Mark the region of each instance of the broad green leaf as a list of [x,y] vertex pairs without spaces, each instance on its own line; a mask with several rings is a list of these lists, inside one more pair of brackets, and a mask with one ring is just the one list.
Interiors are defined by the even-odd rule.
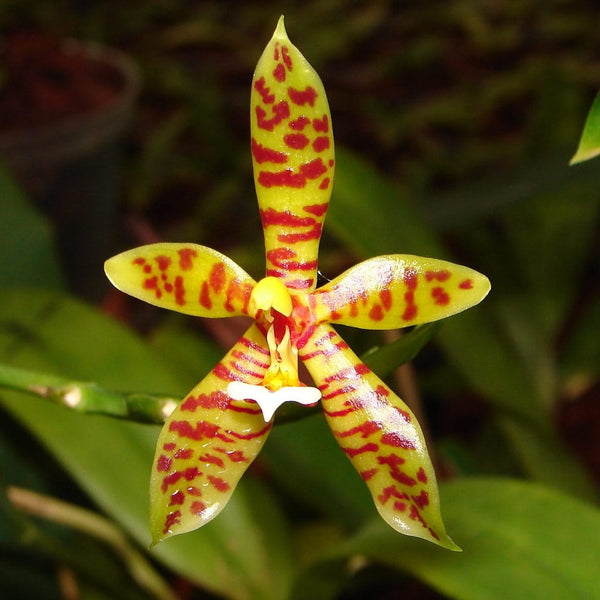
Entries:
[[[351,557],[358,556],[409,572],[446,596],[460,600],[505,600],[509,598],[526,598],[530,600],[594,600],[600,598],[600,580],[597,573],[598,558],[600,554],[600,511],[595,507],[541,485],[510,479],[462,479],[442,486],[445,522],[463,549],[461,554],[446,552],[427,544],[394,534],[379,523],[371,524],[349,541],[328,553],[314,568],[327,574],[326,566],[340,566]],[[294,598],[301,598],[300,590],[304,577],[300,577]]]
[[571,165],[588,160],[597,156],[600,154],[600,93],[598,93],[587,117],[577,151],[570,161]]
[[47,221],[38,214],[25,195],[4,169],[0,165],[0,254],[2,261],[0,272],[0,288],[19,285],[30,285],[50,289],[60,289],[62,285],[62,278],[56,258],[53,236]]
[[438,322],[429,323],[418,326],[389,343],[383,346],[370,349],[367,353],[363,354],[360,358],[380,377],[385,377],[391,373],[398,367],[412,360],[419,352],[436,334],[443,325],[443,322]]
[[[0,306],[0,360],[25,367],[83,379],[93,379],[107,387],[145,391],[165,391],[181,395],[186,391],[170,369],[167,356],[160,357],[124,328],[82,304],[53,293],[5,291]],[[145,547],[150,543],[148,516],[148,485],[158,427],[137,425],[105,418],[78,414],[34,398],[1,392],[0,402],[39,439],[101,507],[121,524]],[[279,519],[277,508],[263,491],[241,485],[223,515],[199,532],[158,545],[152,551],[155,556],[186,577],[230,598],[277,598],[282,596],[289,578],[289,559],[284,526]],[[242,537],[233,532],[240,527],[247,533]]]
[[365,484],[356,473],[336,442],[322,414],[297,421],[274,428],[261,455],[261,460],[265,462],[270,472],[290,494],[304,505],[309,506],[347,528],[354,528],[376,512]]

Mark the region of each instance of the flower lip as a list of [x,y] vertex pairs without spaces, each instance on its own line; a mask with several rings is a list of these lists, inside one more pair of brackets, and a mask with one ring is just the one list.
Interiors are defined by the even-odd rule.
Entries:
[[263,385],[252,385],[239,381],[229,382],[227,389],[227,393],[233,400],[253,400],[258,404],[262,411],[265,422],[269,422],[272,419],[276,409],[284,403],[292,401],[305,405],[313,405],[321,399],[321,393],[317,388],[305,386],[294,386],[282,387],[273,392]]

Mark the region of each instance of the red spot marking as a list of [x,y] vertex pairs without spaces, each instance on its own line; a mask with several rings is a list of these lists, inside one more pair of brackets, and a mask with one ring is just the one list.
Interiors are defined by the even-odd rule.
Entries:
[[258,80],[254,83],[254,87],[261,96],[262,100],[264,104],[272,104],[275,100],[275,96],[272,94],[270,94],[270,90],[265,84],[265,80],[264,76]]
[[281,82],[285,81],[286,75],[285,67],[284,67],[283,63],[278,63],[276,67],[272,72],[273,76],[277,81]]
[[423,483],[427,483],[428,479],[427,475],[422,467],[421,466],[417,472],[416,476],[419,481]]
[[305,127],[307,125],[310,123],[310,119],[304,116],[301,116],[297,119],[289,122],[288,127],[296,131],[302,131]]
[[272,423],[270,422],[265,425],[264,428],[256,432],[247,434],[243,434],[233,431],[227,431],[227,433],[234,437],[238,439],[245,440],[249,440],[258,438],[264,436],[272,427]]
[[362,471],[360,473],[361,478],[365,481],[369,480],[377,473],[378,469],[377,468],[373,468],[368,470]]
[[362,438],[364,439],[368,437],[381,430],[382,426],[381,424],[374,421],[366,421],[359,425],[354,427],[348,430],[342,432],[336,433],[336,437],[343,437],[341,438],[352,436],[360,432]]
[[326,173],[327,169],[323,163],[322,158],[318,158],[311,161],[300,166],[300,174],[309,179],[315,179]]
[[473,282],[471,279],[467,279],[460,282],[458,287],[463,290],[472,289],[473,287]]
[[178,250],[179,258],[179,265],[182,270],[186,271],[192,269],[193,265],[193,258],[197,258],[198,254],[196,250],[192,248],[186,248]]
[[317,223],[313,217],[301,217],[288,211],[278,211],[270,207],[269,209],[260,211],[261,220],[264,227],[275,225],[289,227],[295,227],[312,226]]
[[[286,287],[293,289],[307,289],[312,287],[314,282],[314,278],[308,278],[306,279],[294,279],[286,281]],[[301,348],[303,344],[301,345],[299,339],[296,347]]]
[[170,442],[172,443],[166,443],[163,445],[163,449],[166,451],[171,451],[175,449],[176,445],[177,444]]
[[402,437],[398,434],[394,432],[389,432],[382,435],[381,442],[383,444],[395,447],[400,447],[404,449],[413,450],[416,448],[412,441]]
[[343,317],[343,313],[340,312],[333,310],[330,315],[331,320],[338,320],[342,318]]
[[182,471],[176,471],[165,477],[162,482],[161,486],[161,490],[165,492],[169,486],[174,484],[178,481],[183,478],[187,480],[187,481],[191,481],[202,474],[196,467],[191,467]]
[[370,369],[363,363],[359,363],[354,366],[339,370],[338,372],[325,378],[325,382],[338,381],[349,379],[358,379],[362,375],[369,373]]
[[405,493],[401,493],[396,487],[395,485],[385,487],[382,492],[378,497],[378,499],[381,504],[385,504],[391,497],[401,500],[409,500],[409,496]]
[[287,101],[283,100],[280,102],[272,106],[273,117],[269,119],[266,118],[267,114],[265,110],[258,106],[255,109],[258,127],[267,131],[271,131],[284,120],[289,118],[290,114],[289,106]]
[[289,147],[295,149],[300,150],[305,148],[309,144],[309,140],[304,134],[300,133],[286,134],[283,139],[285,144]]
[[253,156],[257,163],[269,162],[272,163],[282,164],[287,162],[287,156],[286,154],[264,146],[259,143],[252,137],[251,144],[251,151]]
[[429,527],[427,528],[431,535],[437,540],[439,540],[440,539],[438,535],[432,528]]
[[164,288],[167,293],[172,293],[173,289],[173,285],[170,283],[165,283]]
[[287,46],[283,46],[282,49],[282,58],[285,65],[289,71],[291,71],[293,67],[292,61],[290,56],[288,50]]
[[200,407],[204,409],[227,409],[229,404],[229,398],[221,389],[207,394],[201,394],[197,396],[188,396],[182,403],[180,407],[182,411],[188,411],[193,412]]
[[303,188],[306,183],[306,179],[303,175],[295,173],[290,170],[277,171],[279,172],[261,171],[260,170],[257,182],[264,187],[268,188],[275,187],[280,187]]
[[399,466],[407,462],[402,458],[395,454],[391,454],[386,456],[378,456],[377,458],[379,465],[387,465],[393,470],[397,470]]
[[414,304],[411,304],[407,305],[404,312],[403,311],[402,319],[405,321],[409,321],[414,319],[417,315],[418,309],[416,305]]
[[146,261],[146,259],[142,257],[136,257],[132,262],[137,265],[144,265]]
[[324,115],[321,119],[315,117],[312,122],[313,128],[315,132],[319,132],[326,133],[329,131],[329,127],[328,116]]
[[278,241],[290,244],[296,243],[300,241],[306,241],[314,239],[319,239],[321,235],[322,229],[322,223],[316,223],[313,227],[306,232],[295,233],[291,233],[279,234],[277,238]]
[[198,497],[202,495],[202,491],[198,488],[194,486],[189,486],[186,490],[188,494],[193,496]]
[[158,289],[158,278],[159,277],[155,276],[154,277],[145,279],[143,283],[143,288],[149,290],[153,290],[153,289],[157,291],[157,295],[159,298],[158,294],[161,292]]
[[172,494],[170,499],[169,506],[177,505],[181,505],[184,503],[185,499],[185,495],[180,489]]
[[224,467],[224,463],[222,459],[219,457],[207,453],[207,454],[199,457],[198,460],[202,462],[207,463],[214,464],[220,467]]
[[405,512],[408,505],[404,502],[395,501],[393,505],[394,510],[398,512]]
[[219,294],[222,290],[225,284],[226,278],[226,274],[225,265],[221,262],[216,262],[213,266],[209,275],[209,283],[215,293]]
[[333,167],[335,163],[336,162],[332,159],[329,159],[328,163],[329,167]]
[[285,271],[299,270],[306,271],[312,270],[317,268],[317,260],[313,261],[301,262],[294,259],[298,256],[295,252],[289,248],[281,247],[268,251],[266,255],[268,261],[272,263],[276,267],[283,269]]
[[167,515],[165,520],[165,524],[163,530],[163,534],[167,534],[171,529],[172,527],[180,522],[181,512],[178,510]]
[[416,505],[411,505],[410,510],[409,517],[410,519],[419,521],[423,526],[423,527],[427,528],[427,525],[425,521],[421,515]]
[[199,303],[204,307],[208,309],[212,309],[212,302],[210,296],[208,285],[207,281],[203,281],[201,287],[199,298]]
[[157,262],[160,271],[165,271],[170,265],[172,261],[170,257],[162,255],[158,255],[160,256],[156,256],[154,260]]
[[322,152],[330,147],[330,141],[329,137],[325,136],[319,136],[313,141],[312,145],[313,149],[317,152]]
[[381,305],[377,304],[375,304],[371,309],[369,312],[369,318],[372,320],[376,321],[380,321],[383,319],[384,315]]
[[436,280],[440,282],[443,282],[450,278],[451,274],[448,270],[444,269],[436,271],[426,271],[424,275],[427,282],[431,282],[432,280]]
[[386,311],[389,311],[392,305],[392,294],[390,290],[386,289],[379,291],[379,296],[382,303],[383,307]]
[[159,472],[163,471],[167,472],[171,469],[172,463],[172,459],[168,457],[163,454],[161,454],[158,459],[157,462],[156,470]]
[[258,351],[266,356],[270,356],[270,353],[268,349],[264,347],[260,344],[250,340],[244,337],[238,342],[248,348]]
[[190,509],[191,513],[195,515],[199,516],[206,510],[206,506],[203,502],[199,501],[195,501],[191,504]]
[[233,302],[237,300],[241,301],[242,312],[247,313],[248,304],[253,287],[253,285],[248,283],[240,284],[239,280],[234,279],[229,282],[226,294],[226,300],[224,307],[230,312],[234,312],[239,306],[234,306]]
[[231,355],[239,359],[245,361],[260,367],[266,369],[270,366],[270,362],[266,362],[259,359],[247,353],[243,352],[239,350],[234,350]]
[[151,265],[147,264],[143,267],[144,272],[148,274],[151,273],[152,269]]
[[182,448],[175,453],[174,457],[177,459],[188,459],[192,457],[193,455],[193,449],[189,448]]
[[249,462],[249,459],[244,455],[243,451],[238,450],[236,451],[227,451],[225,452],[227,456],[231,461],[235,463],[244,462]]
[[450,303],[450,297],[447,292],[446,293],[442,287],[436,287],[431,290],[431,295],[434,299],[435,304],[444,306]]
[[230,442],[231,439],[220,433],[220,426],[203,421],[197,422],[194,427],[189,421],[172,421],[169,426],[169,431],[175,432],[181,437],[199,441],[205,439],[211,439],[218,438],[224,441]]
[[404,270],[403,276],[403,280],[405,284],[409,290],[416,290],[418,283],[418,275],[417,270],[413,267],[409,267]]
[[328,202],[318,204],[303,206],[303,210],[318,217],[324,216],[327,211],[328,207]]
[[319,189],[323,190],[328,189],[328,188],[330,184],[330,178],[325,178],[320,182],[319,187]]
[[374,452],[378,451],[378,445],[372,442],[357,448],[342,447],[343,451],[351,458],[366,452]]
[[291,87],[288,88],[288,95],[292,102],[298,106],[302,106],[308,104],[313,107],[318,94],[315,89],[308,85],[304,90],[299,90],[295,88]]
[[235,374],[222,363],[218,363],[213,369],[212,373],[219,378],[226,381],[238,381],[242,379],[242,377]]
[[412,496],[412,499],[417,505],[421,510],[430,503],[429,502],[428,492],[424,490],[422,490],[418,496]]
[[208,475],[208,479],[211,484],[217,491],[224,492],[228,491],[230,488],[230,484],[225,481],[219,477]]
[[182,276],[177,276],[175,279],[174,291],[175,295],[175,300],[177,305],[181,306],[185,305],[185,290],[183,284],[183,280]]

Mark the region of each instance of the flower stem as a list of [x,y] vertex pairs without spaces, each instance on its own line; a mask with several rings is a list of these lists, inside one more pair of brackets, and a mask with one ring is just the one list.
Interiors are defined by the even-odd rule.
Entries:
[[49,400],[64,407],[84,413],[97,414],[121,418],[143,423],[162,424],[180,400],[168,396],[142,393],[120,392],[103,388],[95,383],[75,381],[63,377],[21,369],[0,363],[0,389],[7,389],[24,393]]

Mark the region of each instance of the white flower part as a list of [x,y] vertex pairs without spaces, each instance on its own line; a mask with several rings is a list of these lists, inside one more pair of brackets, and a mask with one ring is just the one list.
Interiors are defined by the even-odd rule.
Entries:
[[292,401],[305,405],[310,405],[316,403],[321,397],[321,393],[317,388],[304,386],[297,386],[283,387],[276,391],[272,391],[261,385],[253,385],[238,381],[229,382],[227,389],[227,393],[233,400],[254,400],[258,404],[262,411],[265,422],[271,421],[277,408],[286,402]]

